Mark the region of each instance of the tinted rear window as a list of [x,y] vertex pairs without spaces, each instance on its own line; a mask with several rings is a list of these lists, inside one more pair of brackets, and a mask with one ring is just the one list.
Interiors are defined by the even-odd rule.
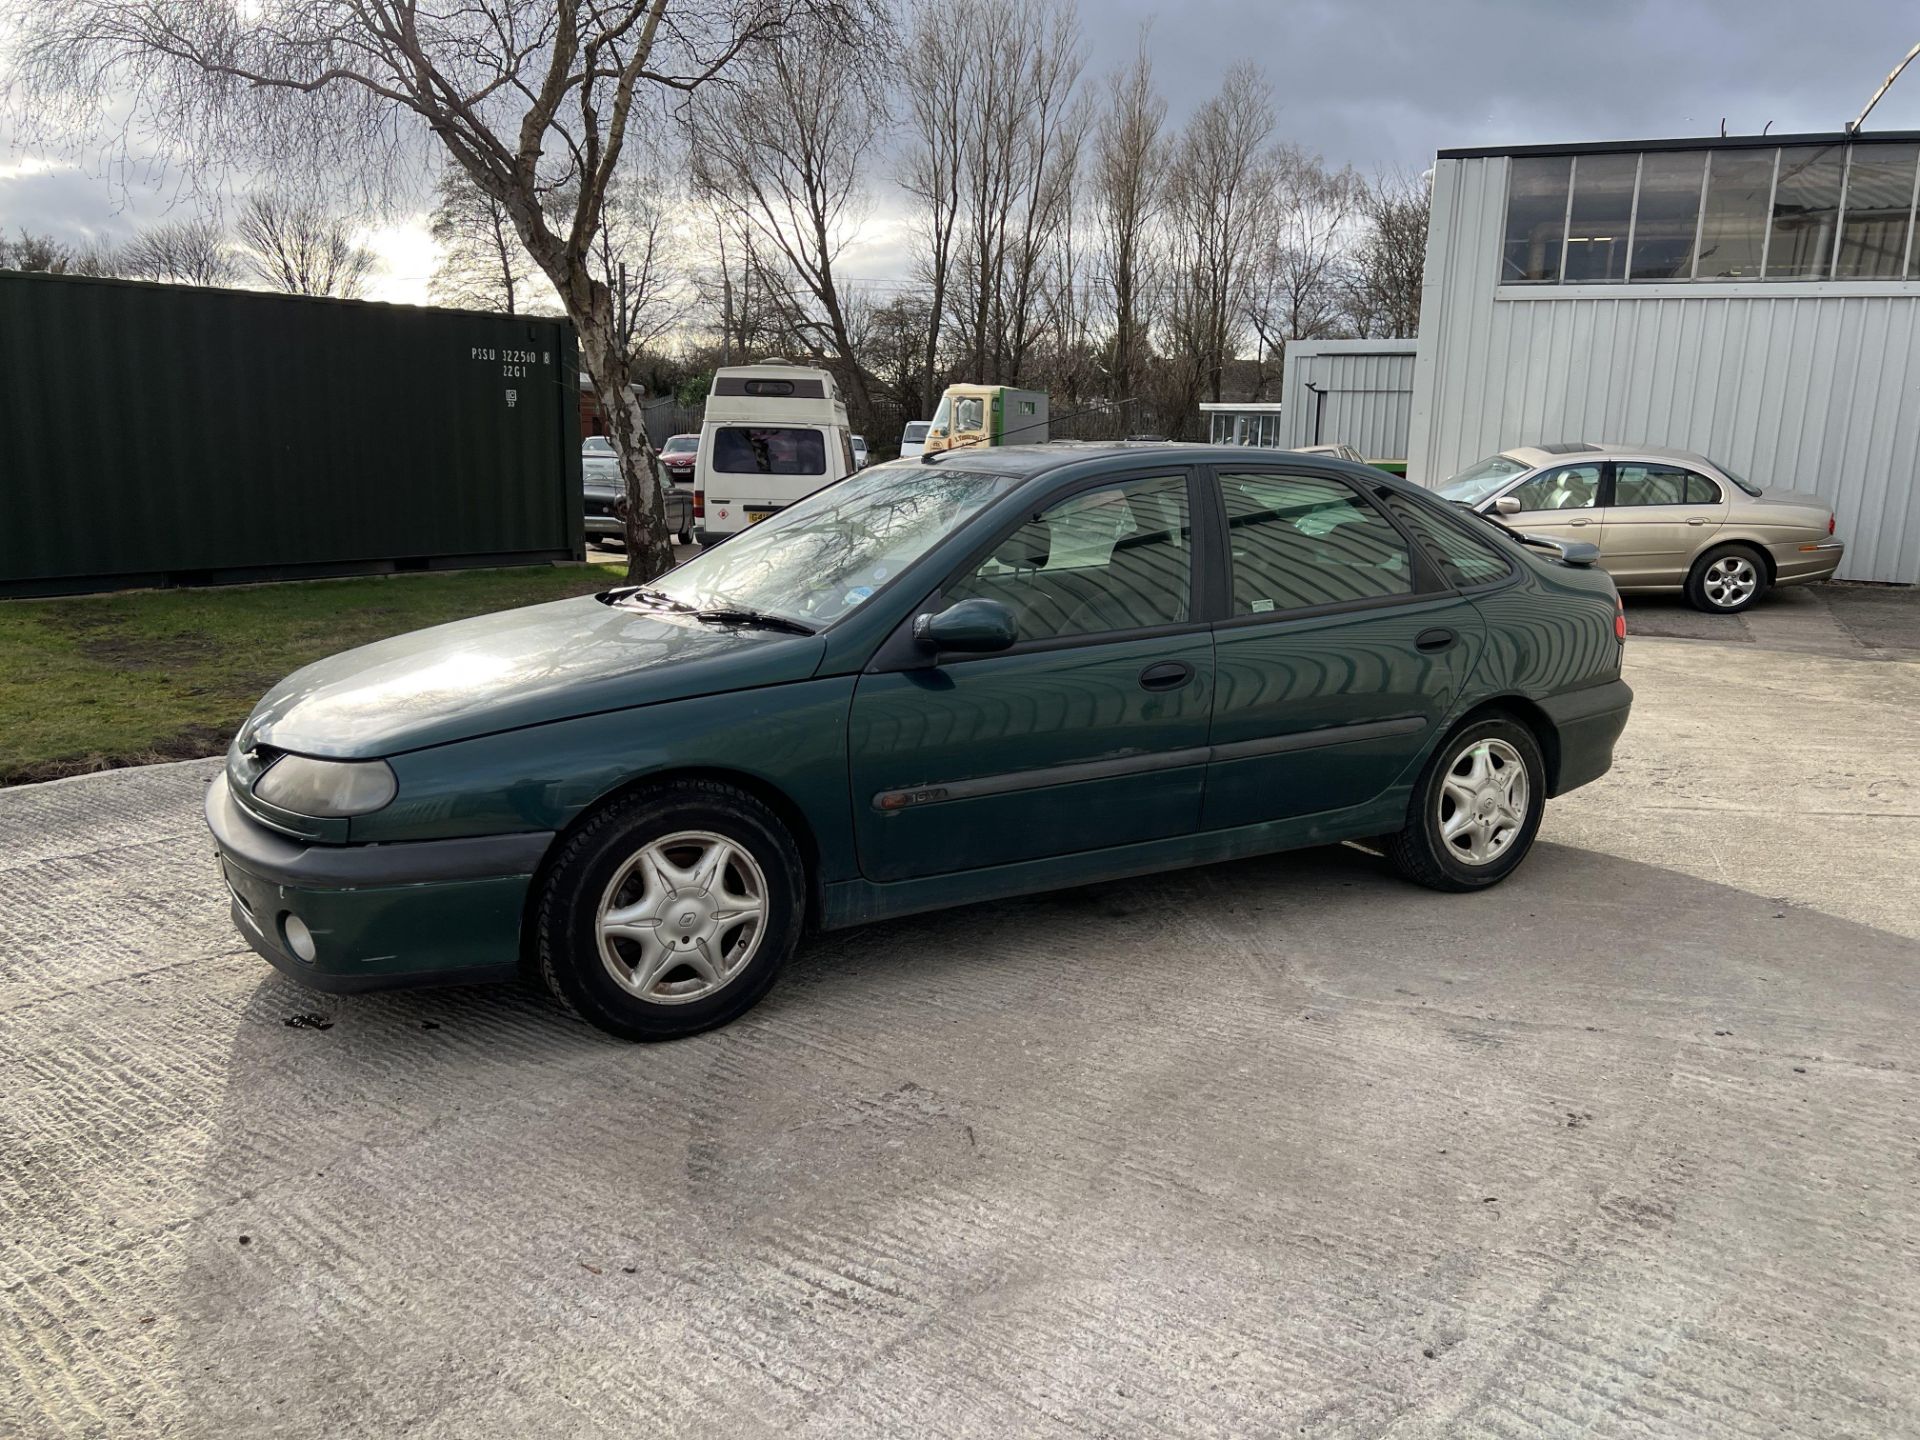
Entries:
[[721,427],[714,432],[713,467],[715,472],[733,474],[822,475],[826,474],[826,449],[823,435],[819,430],[781,427]]

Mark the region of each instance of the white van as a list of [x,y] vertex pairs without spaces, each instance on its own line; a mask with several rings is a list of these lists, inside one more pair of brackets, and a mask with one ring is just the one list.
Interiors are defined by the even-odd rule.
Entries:
[[694,532],[697,543],[710,545],[774,513],[806,495],[853,472],[854,464],[847,410],[828,371],[770,360],[744,366],[723,367],[715,372],[702,425],[694,473]]
[[924,452],[924,445],[930,425],[930,421],[911,421],[906,424],[902,434],[899,454],[902,459],[919,457]]

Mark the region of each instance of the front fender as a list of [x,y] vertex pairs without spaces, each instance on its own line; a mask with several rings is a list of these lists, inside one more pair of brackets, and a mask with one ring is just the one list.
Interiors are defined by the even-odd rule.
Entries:
[[571,718],[389,757],[398,781],[397,798],[384,810],[352,821],[352,842],[383,843],[564,828],[582,811],[610,792],[646,777],[690,770],[733,770],[781,793],[805,817],[818,847],[825,880],[854,873],[847,773],[847,722],[855,677],[835,676]]

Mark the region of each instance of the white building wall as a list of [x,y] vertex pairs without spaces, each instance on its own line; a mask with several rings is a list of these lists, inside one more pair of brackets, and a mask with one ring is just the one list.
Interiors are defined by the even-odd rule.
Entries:
[[[1297,340],[1286,343],[1283,387],[1284,449],[1320,443],[1350,445],[1371,460],[1401,460],[1407,458],[1412,411],[1416,341],[1403,339],[1383,340]],[[1315,413],[1321,415],[1320,434],[1315,439]],[[1322,403],[1308,386],[1312,384],[1326,396]]]
[[1409,442],[1409,476],[1429,486],[1484,455],[1518,444],[1584,440],[1677,446],[1700,452],[1758,484],[1813,491],[1833,503],[1848,550],[1841,578],[1920,583],[1920,282],[1712,283],[1501,286],[1498,281],[1508,160],[1493,158],[1442,159],[1436,163]]

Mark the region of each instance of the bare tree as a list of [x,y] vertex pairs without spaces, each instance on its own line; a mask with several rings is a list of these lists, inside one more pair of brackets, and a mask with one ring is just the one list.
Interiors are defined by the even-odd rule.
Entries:
[[475,183],[465,170],[449,167],[438,178],[436,204],[429,221],[429,231],[440,251],[429,287],[434,299],[454,307],[517,314],[530,309],[535,273],[504,204]]
[[203,216],[170,222],[141,230],[116,253],[115,272],[129,278],[204,286],[230,285],[237,276],[237,267],[227,235],[218,221]]
[[1186,430],[1203,393],[1220,400],[1223,369],[1239,351],[1259,246],[1269,224],[1273,178],[1262,154],[1274,122],[1268,85],[1251,62],[1230,69],[1220,92],[1197,109],[1179,138],[1168,178],[1168,307],[1165,323],[1178,381],[1166,398],[1174,426]]
[[[16,38],[10,90],[14,112],[46,130],[95,128],[123,116],[207,175],[224,164],[356,178],[375,200],[412,191],[423,146],[436,144],[506,209],[527,252],[552,285],[578,333],[582,356],[620,454],[629,500],[629,567],[638,580],[672,564],[654,456],[616,323],[614,295],[589,258],[609,191],[623,167],[630,138],[648,133],[649,114],[721,77],[743,53],[780,33],[800,13],[851,21],[876,0],[478,0],[429,10],[407,0],[292,0],[269,6],[236,6],[229,0],[66,0],[58,6],[0,0],[11,11]],[[543,202],[570,185],[571,208],[556,215]]]
[[267,286],[292,294],[358,299],[376,263],[373,253],[355,242],[351,224],[311,203],[296,202],[272,193],[249,196],[237,222],[240,264],[247,273]]
[[1363,182],[1350,168],[1330,172],[1320,157],[1291,144],[1280,144],[1266,158],[1265,167],[1271,181],[1268,223],[1263,227],[1248,314],[1264,355],[1282,356],[1287,340],[1327,337],[1336,333],[1345,322],[1348,277],[1345,262],[1353,216],[1362,198]]
[[11,241],[0,233],[0,270],[91,276],[111,276],[119,273],[117,252],[102,242],[77,247],[66,244],[49,235],[31,233],[22,228]]
[[1037,320],[1034,307],[1042,265],[1072,198],[1072,177],[1090,112],[1076,101],[1075,87],[1084,62],[1073,0],[975,0],[962,17],[949,18],[969,35],[993,36],[972,69],[963,98],[962,160],[951,294],[946,310],[968,379],[1016,384],[1020,381]]
[[1118,401],[1132,398],[1147,356],[1151,322],[1150,301],[1156,281],[1157,258],[1156,229],[1165,203],[1168,148],[1163,132],[1167,105],[1154,85],[1144,32],[1133,61],[1107,78],[1107,103],[1095,132],[1090,194],[1093,223],[1097,234],[1101,280],[1111,311],[1112,334],[1108,361],[1111,395]]
[[1360,337],[1414,337],[1418,333],[1431,200],[1430,177],[1386,175],[1368,185],[1360,202],[1360,237],[1347,268],[1347,307],[1353,328]]
[[908,49],[915,59],[914,83],[903,87],[910,133],[900,183],[918,203],[914,230],[916,273],[929,292],[919,415],[930,416],[941,388],[938,374],[943,315],[947,306],[964,173],[968,170],[968,119],[983,51],[971,41],[972,27],[955,24],[955,9],[947,0],[911,0],[908,10]]
[[866,211],[865,158],[878,137],[885,114],[883,97],[849,73],[841,53],[822,31],[823,21],[800,22],[743,62],[740,84],[710,91],[694,107],[694,173],[699,184],[715,203],[733,212],[743,229],[783,262],[786,323],[812,355],[832,365],[846,382],[856,424],[866,426],[872,418],[871,395],[856,356],[847,294],[836,266]]

